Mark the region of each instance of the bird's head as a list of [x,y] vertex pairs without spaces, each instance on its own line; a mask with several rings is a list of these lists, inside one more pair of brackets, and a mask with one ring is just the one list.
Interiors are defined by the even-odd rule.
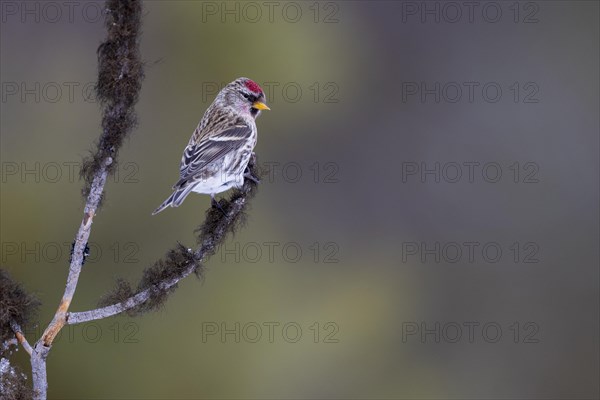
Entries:
[[270,110],[270,108],[265,104],[266,100],[264,92],[259,85],[250,79],[241,77],[230,83],[219,93],[220,101],[225,106],[233,108],[236,111],[245,114],[247,114],[256,119],[260,114],[262,110]]

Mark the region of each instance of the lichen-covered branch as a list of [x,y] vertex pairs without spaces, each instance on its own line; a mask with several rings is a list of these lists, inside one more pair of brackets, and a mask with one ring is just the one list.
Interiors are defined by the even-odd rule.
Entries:
[[[206,213],[206,220],[198,229],[198,248],[194,251],[179,245],[168,252],[165,259],[159,261],[146,270],[136,292],[132,290],[128,283],[122,280],[117,281],[117,285],[113,292],[101,300],[101,304],[109,304],[100,308],[83,312],[72,312],[67,315],[67,324],[75,324],[109,317],[125,312],[131,315],[135,315],[158,308],[164,303],[168,294],[177,287],[178,282],[182,279],[193,273],[200,275],[202,271],[202,262],[206,261],[216,250],[219,245],[226,237],[227,233],[232,231],[245,221],[245,210],[251,197],[256,193],[256,183],[250,180],[246,180],[242,188],[234,192],[229,200],[221,200],[220,205],[223,211],[215,207],[209,209]],[[250,172],[255,176],[259,176],[254,157],[249,165]]]
[[99,206],[108,173],[107,169],[112,162],[112,158],[107,156],[103,165],[99,168],[93,181],[88,196],[84,211],[84,215],[75,239],[65,290],[58,308],[51,322],[45,330],[41,340],[46,347],[50,347],[54,339],[66,322],[66,315],[75,293],[84,258],[84,251],[88,241],[91,231],[91,227],[96,211]]
[[54,317],[33,349],[31,358],[34,382],[34,399],[45,399],[47,390],[46,369],[45,361],[53,341],[66,322],[67,313],[75,293],[84,258],[84,253],[91,231],[91,225],[102,200],[107,176],[114,171],[118,152],[125,138],[132,130],[136,122],[134,106],[137,101],[143,77],[143,67],[139,52],[139,37],[141,22],[142,9],[140,0],[107,0],[105,8],[106,17],[107,39],[98,47],[98,56],[99,70],[96,90],[98,98],[103,107],[102,126],[103,130],[94,152],[83,164],[82,173],[85,183],[83,191],[86,201],[82,220],[75,239],[65,290]]

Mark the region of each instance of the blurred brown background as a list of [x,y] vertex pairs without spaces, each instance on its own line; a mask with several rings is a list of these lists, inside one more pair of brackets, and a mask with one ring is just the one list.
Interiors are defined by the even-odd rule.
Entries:
[[[182,206],[151,217],[150,212],[167,197],[177,177],[182,148],[219,87],[239,76],[251,77],[264,87],[272,110],[259,118],[258,160],[270,171],[253,202],[248,224],[209,263],[204,282],[186,279],[161,312],[134,319],[121,317],[64,330],[48,360],[50,397],[63,399],[184,398],[429,398],[598,399],[598,260],[599,5],[591,1],[487,2],[474,3],[357,1],[343,2],[242,2],[146,1],[141,53],[146,61],[146,76],[138,105],[139,125],[122,151],[118,175],[107,186],[107,200],[93,226],[90,262],[85,265],[72,310],[89,310],[120,276],[136,282],[142,271],[177,241],[194,246],[193,232],[209,203],[208,196],[191,195]],[[50,320],[64,288],[69,251],[82,211],[78,165],[99,135],[100,108],[91,96],[96,72],[96,48],[104,36],[100,2],[2,2],[1,32],[1,222],[2,266],[43,300],[39,327],[29,327],[31,341]],[[16,359],[29,370],[22,350]]]

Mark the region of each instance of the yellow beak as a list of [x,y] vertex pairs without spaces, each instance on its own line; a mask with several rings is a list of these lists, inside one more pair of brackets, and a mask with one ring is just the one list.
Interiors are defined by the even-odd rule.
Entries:
[[256,101],[252,104],[252,108],[254,108],[260,110],[270,110],[270,109],[267,105],[262,102],[258,101]]

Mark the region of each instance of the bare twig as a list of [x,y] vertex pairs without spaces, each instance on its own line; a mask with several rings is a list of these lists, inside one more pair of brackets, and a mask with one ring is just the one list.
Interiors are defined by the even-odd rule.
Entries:
[[27,353],[31,356],[32,354],[32,348],[25,337],[20,326],[15,320],[11,321],[11,327],[14,333],[17,340],[23,347]]
[[71,260],[65,291],[53,319],[44,332],[41,339],[45,347],[50,347],[54,339],[66,322],[66,315],[73,298],[76,289],[84,258],[84,253],[91,231],[91,227],[95,214],[100,202],[108,173],[107,169],[112,162],[112,158],[108,157],[101,168],[97,172],[92,183],[84,211],[84,215],[75,239],[75,243]]

